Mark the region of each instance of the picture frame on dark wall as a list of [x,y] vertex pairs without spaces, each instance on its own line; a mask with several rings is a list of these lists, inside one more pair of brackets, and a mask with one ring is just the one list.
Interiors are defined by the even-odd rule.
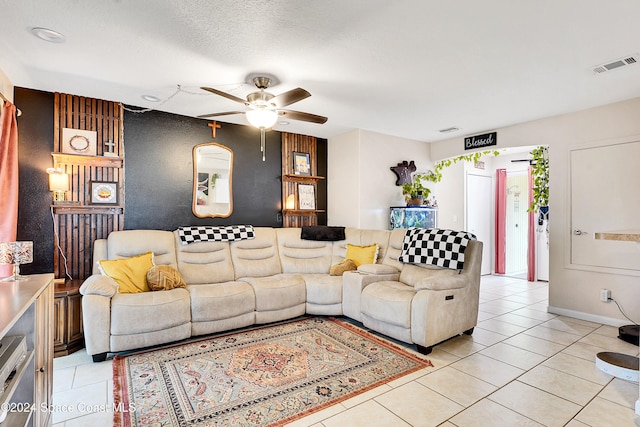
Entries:
[[311,174],[310,154],[305,152],[297,152],[293,151],[293,159],[294,173],[295,175],[310,176]]
[[118,182],[102,181],[91,181],[89,185],[89,203],[93,205],[118,205]]
[[97,156],[97,131],[90,131],[68,128],[63,128],[62,130],[61,153],[90,156]]
[[315,186],[310,184],[298,184],[298,208],[301,210],[316,210],[315,193]]

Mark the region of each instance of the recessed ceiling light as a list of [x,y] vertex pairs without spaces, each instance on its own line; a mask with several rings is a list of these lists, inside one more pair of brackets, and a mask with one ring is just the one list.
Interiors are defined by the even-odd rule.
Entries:
[[290,122],[289,121],[281,120],[283,121],[278,121],[278,124],[281,125],[285,125],[285,126],[290,124]]
[[160,100],[161,99],[157,97],[152,95],[142,95],[141,97],[145,100],[151,102],[159,102]]
[[63,43],[67,40],[64,35],[54,30],[39,27],[35,27],[31,29],[32,34],[42,40],[53,43]]

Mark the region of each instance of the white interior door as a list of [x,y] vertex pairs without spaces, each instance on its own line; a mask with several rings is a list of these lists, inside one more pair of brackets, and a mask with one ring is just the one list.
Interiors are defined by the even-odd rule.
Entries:
[[506,212],[505,222],[506,234],[506,262],[505,275],[509,276],[526,278],[528,265],[527,254],[529,240],[528,235],[529,216],[528,209],[528,194],[529,182],[527,172],[516,171],[518,172],[507,172],[507,179],[506,183],[507,189]]
[[466,229],[476,235],[477,239],[483,242],[483,253],[481,275],[491,274],[491,270],[492,238],[491,239],[493,205],[492,200],[492,178],[489,176],[467,174],[466,183],[467,190],[466,193]]
[[[571,263],[577,265],[633,270],[640,270],[640,252],[634,242],[620,242],[595,239],[595,233],[628,229],[639,229],[640,198],[638,194],[638,183],[640,183],[640,169],[637,164],[640,159],[640,142],[636,141],[576,149],[571,151]],[[553,212],[550,212],[550,220],[553,221]]]

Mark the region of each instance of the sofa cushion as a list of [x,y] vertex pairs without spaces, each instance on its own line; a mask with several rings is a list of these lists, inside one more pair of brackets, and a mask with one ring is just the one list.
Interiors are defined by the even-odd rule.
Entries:
[[306,288],[306,299],[307,303],[328,305],[331,304],[340,304],[342,301],[342,277],[338,276],[330,276],[326,274],[302,274]]
[[366,246],[377,244],[378,246],[378,256],[376,262],[380,262],[384,259],[389,241],[389,236],[390,232],[387,230],[363,230],[349,227],[345,229],[345,240],[333,242],[333,252],[332,265],[340,262],[346,258],[347,245]]
[[189,292],[183,288],[178,288],[163,292],[149,292],[138,294],[116,294],[111,300],[111,335],[143,334],[149,332],[159,331],[181,325],[190,323],[191,317]]
[[242,280],[250,284],[253,288],[256,300],[256,311],[275,311],[297,306],[306,302],[306,291],[305,282],[302,276],[298,274],[278,274],[273,276],[256,278],[257,277],[243,278]]
[[389,233],[389,237],[388,246],[384,256],[381,261],[382,264],[389,265],[395,267],[399,272],[403,267],[403,263],[398,260],[401,254],[404,238],[406,233],[406,229],[394,229]]
[[231,257],[230,246],[228,242],[204,242],[192,243],[188,245],[183,245],[179,243],[180,239],[177,230],[175,233],[177,265],[186,283],[190,285],[198,284],[222,283],[234,280],[234,268]]
[[469,284],[469,278],[465,275],[459,274],[459,272],[455,270],[443,270],[439,271],[433,271],[429,276],[422,279],[415,283],[414,288],[417,290],[423,290],[427,289],[432,290],[447,290],[463,288]]
[[300,238],[300,228],[282,228],[276,230],[279,257],[283,273],[329,273],[332,257],[332,243],[324,241],[304,240]]
[[[446,270],[448,270],[444,268],[431,265],[421,265],[405,264],[402,268],[399,279],[401,282],[411,286],[415,286],[422,280],[426,278],[435,273]],[[449,274],[458,274],[458,270],[449,270],[451,273]]]
[[191,299],[191,316],[192,322],[202,322],[222,320],[242,315],[248,313],[252,313],[255,309],[255,295],[252,286],[245,282],[234,281],[222,283],[191,285],[187,287],[189,291]]
[[170,290],[174,288],[185,287],[186,284],[182,276],[178,270],[171,266],[167,265],[162,265],[158,266],[155,266],[148,270],[146,276],[147,283],[151,291]]
[[349,244],[345,245],[347,246],[346,254],[345,258],[353,260],[357,267],[363,264],[372,264],[376,263],[378,254],[378,245],[374,243],[374,244],[365,246],[361,246]]
[[176,267],[176,253],[175,242],[173,232],[160,230],[124,230],[111,232],[107,238],[107,259],[111,260],[124,258],[143,254],[150,251],[154,253],[154,261],[155,265],[171,265]]
[[275,229],[268,227],[254,227],[255,237],[253,240],[245,240],[230,242],[230,247],[232,260],[235,273],[235,279],[250,277],[265,277],[274,275],[282,272],[278,251],[276,233]]
[[100,267],[104,275],[108,276],[115,280],[118,285],[118,293],[135,293],[146,292],[150,290],[146,280],[146,275],[149,269],[153,268],[153,252],[148,252],[144,254],[123,259],[111,260],[100,260]]
[[416,292],[412,287],[396,281],[384,281],[373,283],[365,287],[362,293],[361,306],[362,314],[382,322],[406,328],[411,328],[411,303]]

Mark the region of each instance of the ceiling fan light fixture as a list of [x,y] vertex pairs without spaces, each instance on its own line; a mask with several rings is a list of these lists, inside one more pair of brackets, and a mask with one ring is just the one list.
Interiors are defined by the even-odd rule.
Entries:
[[272,127],[276,123],[278,118],[278,114],[276,111],[267,109],[254,109],[246,112],[246,116],[250,124],[255,127],[259,129],[268,129]]

